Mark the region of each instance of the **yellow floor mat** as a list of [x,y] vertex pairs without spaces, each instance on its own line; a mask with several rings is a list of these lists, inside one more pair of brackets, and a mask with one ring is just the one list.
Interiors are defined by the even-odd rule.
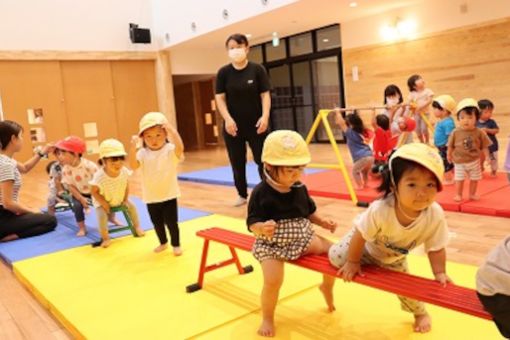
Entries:
[[[234,265],[206,274],[204,290],[190,294],[185,293],[185,285],[196,282],[203,240],[195,236],[196,231],[213,226],[240,231],[246,231],[245,221],[217,215],[212,215],[185,222],[180,224],[184,255],[175,258],[170,251],[158,254],[151,252],[157,244],[156,234],[151,230],[144,238],[126,237],[114,240],[108,249],[94,248],[87,246],[68,250],[14,263],[15,274],[33,293],[75,336],[90,339],[184,339],[244,316],[259,308],[259,294],[262,284],[260,267],[250,253],[243,251],[238,252],[243,265],[252,264],[256,271],[245,275],[238,275]],[[322,281],[319,274],[287,265],[285,286],[282,290],[281,297],[289,297],[310,288]],[[228,247],[212,243],[209,253],[209,264],[229,257]]]
[[[276,339],[289,339],[296,340],[307,339],[380,340],[399,339],[482,340],[502,339],[492,322],[431,305],[426,306],[432,318],[432,332],[425,334],[417,334],[412,331],[413,318],[411,314],[401,311],[397,297],[389,293],[353,283],[348,284],[338,280],[335,286],[335,303],[338,311],[328,314],[319,291],[315,286],[291,297],[281,299],[276,310]],[[261,319],[260,310],[196,336],[192,339],[266,339],[255,334]],[[458,284],[474,288],[475,267],[449,263],[448,270],[453,280]],[[410,255],[409,260],[411,271],[416,274],[430,277],[430,268],[426,258]]]

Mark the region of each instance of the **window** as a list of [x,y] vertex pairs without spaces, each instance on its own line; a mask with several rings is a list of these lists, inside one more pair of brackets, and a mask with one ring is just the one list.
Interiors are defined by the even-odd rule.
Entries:
[[262,46],[260,45],[256,45],[258,46],[250,46],[250,48],[249,57],[250,61],[261,64],[263,63],[263,59]]
[[317,41],[317,50],[320,51],[341,47],[340,27],[337,25],[325,28],[316,31]]
[[265,44],[266,52],[266,62],[268,62],[281,59],[285,59],[286,57],[285,43],[286,39],[280,39],[279,41],[279,45],[277,46],[273,46],[271,41]]
[[311,53],[313,52],[312,35],[310,31],[306,33],[291,37],[289,41],[290,45],[290,56],[296,56]]

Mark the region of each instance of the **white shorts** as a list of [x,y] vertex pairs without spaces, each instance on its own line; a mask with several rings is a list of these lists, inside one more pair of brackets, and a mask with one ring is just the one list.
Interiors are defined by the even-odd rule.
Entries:
[[480,162],[479,158],[476,160],[471,162],[465,163],[454,163],[454,181],[462,181],[466,179],[466,172],[470,180],[475,181],[481,180],[482,176]]

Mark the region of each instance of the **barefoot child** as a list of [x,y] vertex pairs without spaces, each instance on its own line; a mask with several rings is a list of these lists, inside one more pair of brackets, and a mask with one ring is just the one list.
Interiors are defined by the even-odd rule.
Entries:
[[[70,136],[58,142],[55,146],[55,154],[63,166],[61,183],[67,187],[72,196],[72,207],[79,229],[77,236],[81,237],[86,235],[85,214],[89,212],[89,201],[91,198],[91,188],[89,183],[98,168],[95,163],[82,157],[86,150],[85,142],[77,136]],[[116,225],[120,225],[112,213],[109,217],[110,221]]]
[[[443,209],[434,201],[438,191],[442,189],[441,182],[444,170],[442,161],[436,150],[424,143],[414,143],[401,146],[391,155],[388,165],[382,174],[382,182],[378,190],[383,193],[383,197],[373,202],[367,210],[355,219],[353,229],[338,243],[332,246],[329,251],[330,262],[337,268],[345,281],[350,281],[358,274],[362,275],[361,264],[373,264],[395,271],[408,272],[406,256],[414,247],[424,244],[435,279],[445,286],[450,280],[446,273],[446,256],[445,249],[448,239],[448,231]],[[414,314],[415,321],[413,327],[415,332],[428,332],[431,327],[431,321],[423,303],[403,296],[398,296],[403,310]]]
[[126,154],[122,143],[114,139],[107,139],[100,144],[99,149],[100,164],[102,167],[95,173],[93,178],[90,182],[92,195],[94,199],[93,203],[96,210],[102,241],[101,245],[104,249],[110,245],[110,239],[108,229],[108,218],[111,208],[123,205],[128,208],[128,212],[133,223],[137,236],[143,236],[144,232],[140,227],[136,207],[128,200],[129,190],[128,181],[131,171],[124,167],[124,162]]
[[[296,259],[304,255],[326,253],[331,245],[329,241],[316,235],[311,224],[313,223],[333,232],[337,224],[321,217],[317,214],[316,205],[309,195],[306,187],[299,182],[303,170],[310,161],[310,156],[306,143],[297,132],[286,130],[277,130],[268,135],[263,146],[262,157],[264,168],[265,179],[254,188],[249,200],[247,221],[248,229],[255,234],[256,238],[252,251],[256,259],[260,261],[264,278],[264,284],[261,294],[262,316],[263,320],[258,331],[259,335],[270,337],[275,336],[274,313],[283,279],[285,261]],[[320,288],[325,297],[329,312],[335,310],[332,291],[335,278],[324,275],[323,282]]]
[[492,117],[494,109],[494,105],[491,100],[486,99],[478,100],[478,106],[480,110],[480,116],[476,126],[485,132],[488,136],[492,143],[489,147],[489,157],[487,160],[482,152],[481,156],[482,156],[480,160],[482,172],[485,170],[483,166],[486,159],[490,165],[491,171],[491,177],[496,177],[498,168],[498,153],[499,145],[498,140],[496,136],[499,132],[499,127],[496,122]]
[[462,200],[464,181],[467,173],[470,179],[469,196],[469,200],[478,200],[479,196],[476,194],[478,183],[482,177],[480,162],[481,152],[485,153],[488,160],[489,154],[488,147],[492,144],[486,133],[475,126],[480,116],[477,102],[471,98],[467,98],[460,101],[456,108],[459,125],[451,134],[448,141],[448,146],[447,157],[448,161],[454,163],[454,177],[456,189],[456,194],[452,200],[459,202]]
[[[168,248],[168,241],[164,225],[169,229],[174,256],[178,256],[182,254],[178,224],[178,218],[177,199],[180,195],[177,179],[177,163],[182,160],[184,147],[180,136],[176,129],[170,126],[165,116],[159,112],[150,112],[143,116],[139,124],[139,134],[133,138],[129,157],[130,166],[134,170],[140,167],[142,178],[142,187],[143,199],[146,204],[160,244],[154,251],[158,253]],[[138,144],[143,140],[143,147],[137,150]]]
[[442,95],[435,98],[432,104],[434,114],[437,120],[434,131],[434,145],[438,148],[440,156],[443,160],[443,164],[445,168],[445,176],[443,184],[448,185],[453,184],[453,164],[447,160],[447,144],[449,136],[455,128],[455,123],[451,115],[456,110],[456,101],[449,95]]

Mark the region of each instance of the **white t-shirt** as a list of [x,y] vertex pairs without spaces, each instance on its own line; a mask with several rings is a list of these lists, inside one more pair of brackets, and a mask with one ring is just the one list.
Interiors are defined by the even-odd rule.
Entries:
[[[101,168],[95,173],[93,178],[90,182],[90,185],[97,186],[100,194],[108,203],[111,207],[119,206],[123,202],[128,184],[128,179],[132,172],[124,166],[120,173],[117,177],[111,177]],[[94,198],[93,203],[95,207],[99,207],[101,205]]]
[[[0,154],[0,182],[9,181],[13,181],[12,196],[12,201],[17,202],[20,188],[22,183],[21,176],[17,166],[17,161],[7,156]],[[4,204],[3,203],[3,194],[0,189],[0,205]]]
[[[419,92],[415,91],[410,92],[409,97],[409,102],[414,101],[418,107],[420,107],[430,100],[434,95],[433,91],[429,88],[425,88],[425,89]],[[430,104],[420,110],[416,110],[415,113],[428,113],[429,108]]]
[[65,165],[62,170],[62,178],[61,183],[69,185],[73,185],[77,188],[80,193],[85,194],[90,194],[91,192],[89,183],[92,179],[95,173],[98,169],[97,164],[87,159],[81,158],[80,163],[75,167],[69,165]]
[[387,198],[374,201],[366,211],[355,218],[354,225],[366,241],[365,247],[369,254],[383,263],[389,264],[400,260],[405,257],[408,252],[419,245],[424,244],[426,252],[439,250],[446,247],[448,240],[448,229],[443,209],[435,202],[423,211],[413,223],[406,227],[401,225],[396,216],[394,195],[390,194]]
[[476,276],[476,281],[477,291],[483,295],[490,296],[497,294],[502,294],[510,296],[510,236],[508,236],[491,251],[487,257],[486,260],[479,269]]
[[143,148],[138,151],[136,157],[140,164],[140,168],[142,175],[142,198],[145,203],[156,203],[174,199],[180,196],[180,192],[177,179],[177,163],[182,160],[177,157],[175,153],[175,145],[171,143],[167,143],[159,150],[154,151],[147,148]]

